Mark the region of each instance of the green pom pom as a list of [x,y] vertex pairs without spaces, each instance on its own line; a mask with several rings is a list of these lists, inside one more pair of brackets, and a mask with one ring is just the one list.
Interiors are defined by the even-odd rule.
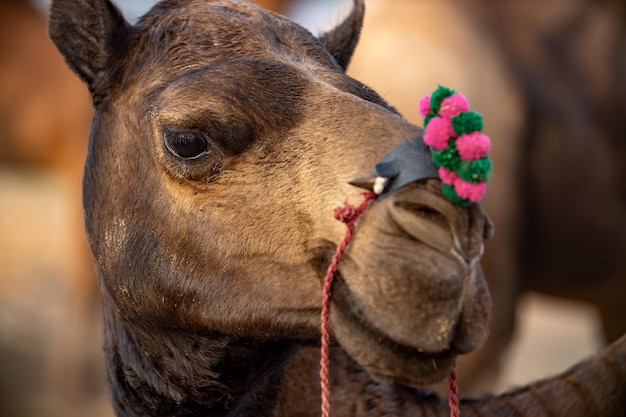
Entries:
[[468,161],[461,161],[457,172],[462,179],[469,182],[479,182],[486,181],[490,178],[492,171],[492,163],[489,157],[484,157],[479,159]]
[[442,191],[445,196],[454,204],[463,206],[467,207],[467,206],[471,205],[471,201],[464,199],[459,196],[451,185],[447,184],[442,184]]
[[459,136],[476,131],[481,131],[483,128],[483,121],[482,116],[478,113],[474,111],[467,111],[459,114],[451,119],[452,123],[455,133]]
[[432,156],[434,163],[438,166],[442,166],[452,171],[457,171],[463,159],[459,156],[458,151],[455,145],[455,139],[451,138],[448,143],[448,147],[443,150],[432,150]]
[[442,101],[446,98],[450,96],[455,93],[455,90],[446,87],[440,86],[432,93],[430,101],[430,108],[438,112]]

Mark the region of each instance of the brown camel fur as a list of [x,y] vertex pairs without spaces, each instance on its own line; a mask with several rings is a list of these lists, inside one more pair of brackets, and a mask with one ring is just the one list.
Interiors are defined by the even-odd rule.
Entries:
[[[84,201],[87,232],[102,284],[107,364],[114,405],[119,416],[318,416],[316,384],[321,278],[343,229],[329,211],[347,197],[359,198],[346,181],[370,170],[375,161],[394,146],[421,134],[422,130],[406,121],[371,89],[344,74],[359,36],[364,6],[356,0],[353,12],[340,26],[318,38],[288,20],[241,1],[167,0],[158,4],[134,26],[130,26],[108,0],[57,0],[53,3],[49,33],[72,68],[89,86],[95,107],[84,181]],[[438,179],[415,182],[372,204],[362,218],[335,283],[331,316],[332,334],[336,344],[332,353],[333,415],[445,415],[447,403],[417,388],[445,377],[457,355],[477,349],[486,338],[490,302],[478,260],[490,226],[480,206],[455,207],[441,193]],[[626,391],[626,339],[563,375],[505,395],[462,401],[463,412],[494,415],[623,416]]]

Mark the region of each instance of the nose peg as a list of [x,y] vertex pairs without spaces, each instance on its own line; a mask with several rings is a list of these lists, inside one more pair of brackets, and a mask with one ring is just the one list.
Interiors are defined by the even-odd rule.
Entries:
[[353,179],[349,183],[354,186],[373,191],[377,194],[379,199],[386,197],[398,189],[410,183],[427,178],[438,178],[438,170],[432,160],[430,151],[423,141],[422,137],[419,136],[406,141],[394,148],[377,162],[370,174]]
[[368,175],[356,177],[348,182],[349,184],[358,188],[365,189],[363,190],[373,191],[375,183],[377,176],[374,174],[368,174]]
[[348,182],[350,185],[370,191],[372,191],[376,194],[379,195],[384,192],[391,179],[387,177],[378,176],[374,174],[358,177]]

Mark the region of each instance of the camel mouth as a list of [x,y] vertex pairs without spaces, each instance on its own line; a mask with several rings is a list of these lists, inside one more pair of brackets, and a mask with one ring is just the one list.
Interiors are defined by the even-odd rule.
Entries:
[[333,289],[333,298],[331,318],[331,324],[334,336],[344,350],[372,376],[386,382],[402,384],[408,386],[417,387],[437,382],[445,378],[449,373],[456,357],[462,352],[457,349],[453,341],[439,351],[427,350],[397,341],[390,335],[367,320],[364,314],[355,306],[354,298],[340,274],[336,277]]
[[[409,305],[399,302],[389,309],[389,299],[374,287],[368,284],[365,292],[355,290],[355,286],[362,285],[366,274],[351,255],[345,257],[335,277],[332,289],[330,323],[333,337],[344,350],[369,374],[378,380],[417,388],[441,381],[449,375],[456,357],[479,348],[487,337],[491,302],[479,263],[469,269],[451,255],[446,255],[420,242],[413,242],[408,245],[404,242],[405,249],[412,253],[418,248],[424,249],[420,256],[429,257],[436,266],[445,263],[450,267],[443,272],[437,269],[434,275],[427,274],[422,268],[412,269],[412,276],[405,283],[412,287],[417,287],[417,294],[424,298],[416,299]],[[363,295],[384,302],[377,305],[365,305]],[[448,292],[450,286],[456,281],[464,282],[461,287]],[[427,288],[437,279],[441,279],[446,278],[433,288]],[[402,266],[410,268],[420,264],[408,262]],[[404,253],[399,253],[400,259],[412,259]],[[410,292],[415,288],[403,287],[401,292]],[[373,273],[379,275],[388,268]],[[368,265],[364,271],[372,272]]]
[[383,200],[372,203],[360,221],[359,228],[340,264],[332,289],[330,321],[333,333],[342,348],[371,375],[386,381],[416,387],[439,381],[447,376],[456,356],[477,349],[486,339],[491,306],[489,296],[479,263],[485,222],[482,214],[474,208],[464,209],[456,207],[432,189],[436,184],[428,182],[420,185],[408,186]]

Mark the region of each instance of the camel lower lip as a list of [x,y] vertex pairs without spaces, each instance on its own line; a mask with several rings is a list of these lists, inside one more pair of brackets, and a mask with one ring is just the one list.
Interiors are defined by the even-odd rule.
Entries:
[[333,293],[333,302],[331,312],[331,323],[335,336],[344,349],[372,376],[384,381],[399,384],[416,387],[437,382],[446,377],[449,373],[457,354],[451,347],[437,352],[426,352],[414,347],[403,345],[391,339],[381,330],[376,328],[364,320],[363,316],[352,310],[346,300],[349,295],[345,293],[347,290],[341,278],[337,276]]

